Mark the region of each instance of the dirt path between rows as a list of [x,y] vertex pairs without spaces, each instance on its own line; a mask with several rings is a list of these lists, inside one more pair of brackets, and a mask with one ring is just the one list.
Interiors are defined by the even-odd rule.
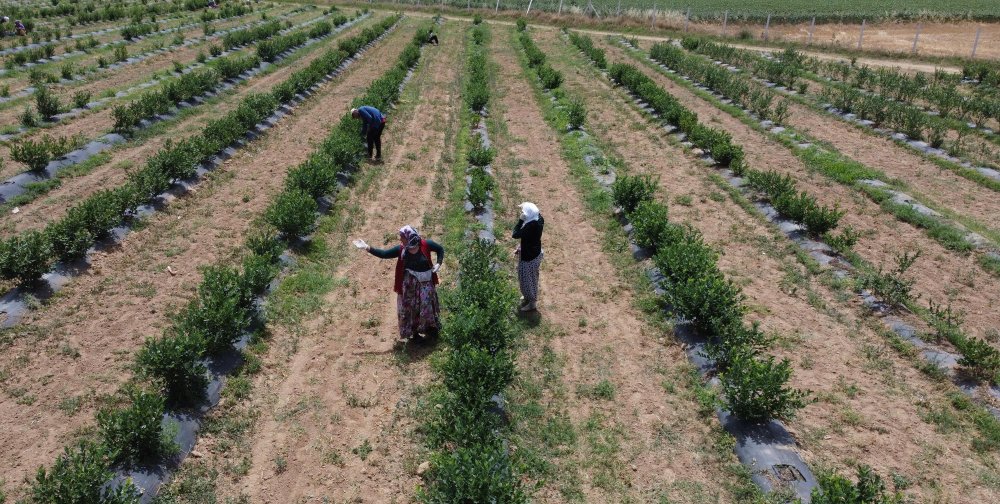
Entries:
[[[853,472],[850,461],[872,465],[882,474],[897,472],[917,480],[917,493],[928,498],[937,490],[953,502],[984,502],[997,498],[996,492],[983,486],[971,491],[963,482],[976,480],[978,473],[992,471],[982,460],[966,458],[969,433],[936,433],[934,426],[920,419],[928,403],[941,408],[949,402],[941,387],[885,346],[882,338],[860,323],[857,302],[842,303],[810,277],[789,253],[790,243],[767,228],[723,194],[708,176],[714,171],[673,143],[657,127],[621,134],[622,124],[650,124],[627,101],[627,97],[594,71],[569,43],[550,32],[537,32],[536,40],[551,62],[566,78],[565,86],[586,100],[589,132],[609,143],[634,171],[659,177],[665,203],[670,205],[671,221],[690,223],[721,252],[719,267],[742,287],[752,311],[747,319],[760,322],[764,330],[780,336],[775,353],[794,362],[793,386],[813,391],[822,401],[808,406],[790,426],[810,464],[833,466],[846,473]],[[920,463],[921,448],[941,453],[932,472]],[[875,367],[865,352],[877,350],[882,368]],[[691,197],[693,204],[677,204],[678,197]],[[851,398],[844,390],[857,387]],[[918,438],[922,444],[907,442]]]
[[[199,133],[209,121],[220,118],[237,106],[242,98],[252,93],[268,92],[294,72],[305,67],[314,60],[322,56],[327,50],[335,48],[339,41],[357,34],[372,23],[364,22],[310,47],[310,52],[297,60],[263,76],[255,76],[228,92],[221,100],[201,105],[193,110],[193,114],[175,121],[149,139],[142,139],[143,132],[139,132],[139,143],[127,143],[110,151],[112,159],[85,175],[65,179],[59,187],[50,191],[42,197],[22,206],[17,214],[7,214],[2,217],[2,225],[5,234],[40,228],[64,215],[70,207],[98,190],[116,187],[125,182],[128,171],[141,168],[149,158],[161,149],[167,141]],[[102,126],[94,124],[101,121],[107,121],[103,128],[111,128],[110,110],[106,113],[96,114],[89,120],[75,121],[66,125],[78,131],[103,131]],[[365,54],[360,57],[367,61],[371,55]]]
[[350,105],[350,99],[393,64],[402,48],[401,42],[410,38],[415,29],[410,22],[368,53],[344,74],[324,86],[262,138],[243,149],[190,194],[151,217],[143,229],[130,235],[118,249],[94,255],[91,271],[73,280],[50,304],[31,313],[24,322],[8,334],[13,338],[0,357],[4,394],[0,395],[0,460],[7,461],[0,479],[17,483],[44,464],[49,466],[62,446],[92,424],[96,399],[117,389],[129,377],[134,355],[145,338],[157,336],[168,323],[165,317],[184,305],[202,278],[198,268],[231,258],[240,249],[251,224],[280,190],[287,170],[302,162],[327,135],[332,114],[336,117]]
[[983,273],[972,254],[964,256],[949,251],[928,237],[924,231],[902,222],[856,191],[833,181],[818,173],[811,173],[790,150],[717,108],[653,69],[633,59],[620,47],[595,39],[596,43],[607,51],[610,60],[633,64],[679,100],[685,106],[698,114],[702,122],[730,133],[737,144],[742,145],[750,168],[779,171],[796,179],[799,190],[805,190],[827,206],[839,205],[846,213],[841,220],[841,226],[851,226],[864,234],[853,249],[873,265],[884,265],[889,269],[895,268],[895,256],[906,251],[922,250],[922,256],[906,275],[916,280],[914,291],[923,301],[932,300],[936,303],[951,303],[953,307],[966,311],[966,328],[971,334],[982,337],[988,329],[995,328],[998,322],[993,307],[1000,303],[1000,281]]
[[[563,364],[563,378],[574,397],[567,402],[563,413],[580,432],[587,432],[597,420],[605,437],[619,439],[620,447],[610,463],[600,463],[596,448],[585,442],[567,448],[565,459],[574,461],[583,475],[581,486],[585,502],[639,501],[665,486],[690,485],[724,496],[729,477],[703,453],[712,445],[709,424],[698,419],[696,403],[669,394],[661,381],[687,363],[680,347],[657,345],[655,330],[644,322],[643,315],[636,310],[630,286],[621,280],[602,248],[603,233],[593,226],[580,194],[571,181],[570,169],[560,155],[560,143],[530,98],[533,92],[520,69],[509,31],[496,26],[491,51],[500,68],[501,108],[511,139],[498,139],[497,165],[512,168],[521,198],[538,203],[546,220],[539,306],[540,318],[554,336],[549,344]],[[615,391],[612,399],[581,396],[579,391],[595,387],[602,378],[612,382]],[[558,487],[543,487],[535,496],[539,502],[562,502]],[[529,340],[527,353],[543,342]],[[609,469],[612,483],[603,477]],[[509,236],[505,230],[497,235]]]
[[[382,261],[354,249],[347,238],[362,237],[377,248],[396,244],[396,230],[407,222],[417,227],[426,238],[440,239],[441,230],[421,227],[426,215],[440,211],[434,188],[435,173],[450,170],[451,139],[461,106],[460,87],[465,23],[450,23],[441,29],[441,46],[425,46],[421,66],[406,87],[415,91],[413,108],[389,116],[391,122],[383,140],[385,164],[380,167],[365,166],[362,170],[380,170],[370,187],[353,189],[344,207],[357,227],[350,230],[338,229],[326,235],[328,246],[344,260],[329,274],[340,283],[313,318],[298,328],[274,327],[273,348],[288,348],[293,339],[295,351],[288,356],[268,355],[262,376],[256,380],[254,404],[261,409],[259,426],[251,436],[249,475],[220,489],[220,497],[246,495],[253,502],[385,502],[409,502],[420,479],[415,474],[422,448],[416,430],[423,420],[412,415],[420,393],[432,376],[427,355],[431,348],[420,345],[404,351],[392,350],[398,335],[392,279],[393,261]],[[453,272],[442,270],[442,282],[448,283]],[[204,444],[210,452],[214,445],[210,438]],[[287,465],[277,467],[279,458]]]

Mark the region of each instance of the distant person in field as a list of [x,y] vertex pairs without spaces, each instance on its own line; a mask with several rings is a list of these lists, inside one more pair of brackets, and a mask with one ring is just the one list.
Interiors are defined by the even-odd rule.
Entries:
[[544,225],[544,220],[537,206],[530,202],[525,202],[519,205],[520,211],[520,218],[513,230],[512,237],[521,241],[515,251],[515,255],[519,256],[517,271],[520,290],[522,294],[520,312],[528,312],[536,310],[536,306],[538,295],[540,265],[544,255],[541,243]]
[[362,135],[366,138],[368,156],[371,160],[374,149],[375,154],[374,161],[381,162],[381,137],[384,127],[386,119],[385,115],[375,107],[365,105],[351,110],[351,117],[362,120]]
[[428,43],[433,43],[434,45],[438,45],[439,41],[437,36],[434,32],[432,28],[428,36]]
[[21,35],[22,36],[26,35],[27,31],[26,27],[25,26],[20,20],[16,20],[14,23],[15,30],[17,35]]
[[[362,240],[355,240],[354,245],[381,259],[396,259],[394,290],[397,295],[397,308],[399,336],[403,340],[408,340],[420,334],[430,338],[436,337],[440,327],[440,308],[435,286],[439,283],[437,273],[443,261],[444,249],[441,245],[431,240],[422,238],[415,229],[408,225],[399,230],[400,244],[388,249],[373,248]],[[437,262],[432,261],[431,252],[436,255]]]

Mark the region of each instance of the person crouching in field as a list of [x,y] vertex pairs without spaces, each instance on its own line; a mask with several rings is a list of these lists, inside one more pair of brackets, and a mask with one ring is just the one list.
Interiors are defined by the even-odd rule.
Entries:
[[376,108],[371,106],[366,105],[351,110],[351,114],[353,118],[358,118],[362,120],[362,136],[366,138],[368,156],[370,160],[374,149],[376,154],[374,160],[376,162],[381,162],[381,137],[386,119],[385,115]]
[[[397,308],[399,333],[401,340],[408,340],[419,334],[432,338],[437,336],[440,326],[440,308],[435,286],[439,283],[437,272],[441,266],[444,254],[444,248],[434,241],[421,238],[415,229],[408,225],[399,230],[400,244],[388,249],[378,249],[370,246],[362,240],[355,240],[354,245],[381,259],[397,259],[394,284],[394,290],[397,294]],[[437,263],[432,262],[431,252],[436,253]]]
[[512,237],[521,240],[515,252],[519,259],[517,270],[520,290],[522,294],[520,311],[527,312],[536,310],[536,304],[538,296],[540,264],[544,255],[541,245],[541,240],[544,224],[544,220],[535,204],[529,202],[525,202],[519,205],[521,212],[520,218],[513,231]]

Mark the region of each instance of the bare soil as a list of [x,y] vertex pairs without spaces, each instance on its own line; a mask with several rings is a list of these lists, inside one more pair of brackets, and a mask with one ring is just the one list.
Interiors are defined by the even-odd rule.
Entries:
[[[850,474],[855,463],[870,464],[882,474],[900,473],[916,483],[909,492],[925,500],[935,496],[951,502],[981,502],[997,499],[996,491],[974,481],[994,472],[992,457],[968,456],[970,432],[939,432],[932,423],[922,420],[931,409],[948,409],[947,388],[926,377],[890,348],[866,323],[863,310],[854,299],[839,299],[799,265],[790,251],[795,246],[737,205],[709,177],[714,171],[653,126],[628,102],[627,96],[589,68],[577,51],[553,32],[537,32],[536,40],[567,79],[565,86],[587,101],[589,132],[609,143],[634,171],[659,176],[664,200],[670,204],[671,221],[690,223],[721,251],[720,266],[748,295],[749,320],[759,321],[763,329],[778,338],[772,352],[795,363],[794,386],[812,391],[819,401],[806,407],[789,425],[812,467],[833,467]],[[677,204],[678,197],[691,197],[693,204]],[[933,471],[925,463],[932,453],[935,461]],[[625,126],[633,124],[643,125],[638,130]]]
[[[976,55],[980,59],[1000,59],[1000,23],[959,22],[935,23],[923,21],[917,48],[917,55],[970,58],[977,28],[982,29]],[[862,50],[904,54],[911,54],[918,22],[890,22],[866,25],[862,42]],[[847,24],[834,23],[816,25],[812,42],[817,45],[856,50],[861,29],[861,24]],[[771,25],[769,38],[803,44],[808,43],[809,23]],[[764,25],[730,25],[726,31],[733,36],[746,28],[756,38],[763,38]],[[721,27],[698,24],[697,30],[705,33],[718,34]],[[913,62],[912,69],[933,72],[934,66]]]
[[884,265],[891,270],[896,264],[896,254],[921,250],[922,256],[906,275],[917,281],[913,291],[923,300],[932,300],[936,303],[948,303],[966,313],[966,328],[971,334],[982,337],[989,329],[997,327],[997,320],[991,307],[1000,301],[1000,281],[983,273],[973,255],[962,255],[949,251],[928,237],[924,231],[902,222],[856,191],[833,181],[818,173],[811,173],[789,149],[753,129],[677,84],[667,77],[641,63],[634,61],[620,48],[601,40],[598,44],[606,50],[612,61],[632,62],[688,108],[698,114],[701,121],[730,133],[737,144],[742,145],[750,168],[774,170],[794,177],[799,188],[816,197],[821,204],[828,206],[838,205],[847,212],[841,220],[841,226],[851,226],[863,234],[853,250],[873,265]]
[[50,465],[67,441],[93,428],[94,409],[102,396],[114,392],[129,376],[134,354],[145,338],[157,336],[168,323],[168,315],[184,305],[202,277],[198,268],[235,258],[251,225],[281,188],[287,170],[303,161],[328,132],[330,110],[344,110],[360,88],[388,69],[413,29],[401,29],[343,74],[326,85],[276,126],[214,172],[211,179],[151,218],[141,230],[133,232],[118,249],[94,255],[92,269],[75,279],[48,304],[32,312],[22,324],[6,334],[0,365],[4,393],[0,398],[0,414],[5,426],[0,435],[0,459],[7,461],[0,479],[17,483],[43,465]]
[[[438,240],[442,229],[420,225],[441,210],[434,205],[442,197],[434,183],[440,175],[450,176],[451,161],[449,154],[462,102],[459,94],[465,23],[448,23],[440,29],[441,46],[425,46],[421,64],[404,93],[405,102],[398,113],[389,112],[390,121],[383,139],[385,165],[365,165],[345,203],[347,229],[336,228],[319,233],[337,260],[329,273],[338,283],[319,310],[300,325],[275,327],[272,348],[292,349],[283,355],[272,352],[265,360],[265,371],[255,380],[253,406],[261,415],[246,454],[251,462],[247,476],[237,476],[219,488],[220,497],[246,495],[252,502],[409,502],[419,481],[416,471],[422,449],[416,430],[424,420],[413,413],[432,374],[428,358],[434,347],[414,342],[404,350],[393,349],[398,337],[395,298],[392,288],[393,261],[381,261],[351,246],[349,238],[362,237],[375,246],[392,246],[397,242],[395,230],[407,223],[417,226],[423,236]],[[372,58],[388,64],[411,37],[414,22],[381,54]],[[374,74],[340,97],[345,108],[378,73]],[[215,457],[210,463],[224,465],[223,456],[210,437],[201,443]],[[442,269],[442,284],[453,282],[451,270]]]

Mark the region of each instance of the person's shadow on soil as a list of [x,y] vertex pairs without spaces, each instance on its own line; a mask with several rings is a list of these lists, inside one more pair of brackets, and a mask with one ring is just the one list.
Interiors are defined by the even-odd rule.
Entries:
[[538,310],[534,310],[527,312],[522,312],[518,311],[517,314],[518,319],[529,328],[534,328],[541,324],[542,320],[542,316]]
[[439,341],[439,337],[435,334],[434,336],[418,337],[405,341],[397,342],[394,346],[393,351],[408,362],[413,362],[423,360],[428,356],[437,348]]

